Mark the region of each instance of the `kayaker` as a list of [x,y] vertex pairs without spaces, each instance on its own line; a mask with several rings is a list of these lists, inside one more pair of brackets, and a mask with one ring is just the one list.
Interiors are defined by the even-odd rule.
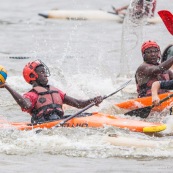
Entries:
[[[137,88],[138,97],[152,96],[151,95],[151,87],[154,81],[164,81],[173,79],[173,72],[170,70],[169,69],[173,64],[173,57],[161,63],[159,63],[159,62],[161,58],[161,53],[159,45],[155,42],[150,40],[145,42],[142,45],[141,50],[144,62],[139,66],[136,72],[135,76]],[[163,93],[167,92],[167,89],[159,89],[158,93],[160,94]]]
[[[136,13],[141,13],[145,12],[143,13],[148,16],[149,14],[150,16],[148,17],[153,17],[155,12],[156,6],[156,0],[132,0],[132,4],[131,2],[132,5],[135,4],[134,14],[135,12],[137,16],[138,14]],[[127,10],[129,6],[130,5],[127,5],[120,8],[118,8],[116,9],[113,5],[112,8],[114,10],[115,14],[120,15],[120,14],[125,15]],[[152,2],[152,7],[150,12],[150,10],[149,6],[147,6],[151,4]],[[144,4],[145,3],[146,3],[145,6],[145,10],[143,10]]]
[[[152,84],[152,101],[154,105],[159,105],[160,98],[158,96],[158,91],[161,89],[173,90],[173,80],[169,80],[171,81],[157,81]],[[164,51],[162,55],[162,59],[161,62],[164,62],[173,57],[173,45],[171,44],[167,46]],[[171,67],[170,70],[172,67],[171,65]]]
[[[161,60],[161,62],[163,62],[172,57],[173,55],[173,44],[171,44],[167,46],[163,52]],[[173,66],[171,66],[170,70],[173,71]]]
[[157,81],[152,84],[152,90],[151,88],[152,94],[152,103],[155,105],[159,105],[160,97],[159,99],[158,93],[160,92],[157,92],[161,89],[173,90],[173,80],[168,80],[170,81]]
[[48,67],[40,60],[36,60],[32,62],[30,62],[24,67],[23,72],[23,76],[26,82],[32,85],[32,89],[28,92],[23,95],[21,95],[10,86],[6,83],[0,85],[1,88],[6,88],[11,94],[20,107],[21,107],[22,111],[28,112],[32,117],[31,122],[36,122],[36,123],[40,122],[49,121],[60,119],[63,117],[64,112],[61,105],[65,104],[78,108],[83,108],[93,102],[98,106],[98,104],[102,102],[103,98],[100,96],[95,97],[91,99],[86,100],[82,100],[76,99],[67,95],[67,94],[57,88],[50,85],[48,85],[48,78],[50,74]]

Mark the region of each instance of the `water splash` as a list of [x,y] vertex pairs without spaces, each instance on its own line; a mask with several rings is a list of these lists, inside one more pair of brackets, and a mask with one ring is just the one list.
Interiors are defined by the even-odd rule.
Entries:
[[142,63],[142,59],[140,51],[140,48],[142,43],[143,31],[143,27],[146,23],[147,19],[148,16],[149,18],[152,14],[152,10],[153,6],[152,2],[137,0],[131,0],[130,4],[128,8],[126,16],[123,23],[121,47],[121,57],[120,61],[121,65],[120,75],[125,76],[128,74],[129,76],[133,75],[134,77],[134,72],[138,66]]

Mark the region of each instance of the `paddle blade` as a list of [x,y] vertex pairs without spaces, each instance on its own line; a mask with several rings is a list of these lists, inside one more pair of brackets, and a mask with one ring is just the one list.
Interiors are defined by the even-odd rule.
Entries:
[[162,10],[158,12],[158,13],[165,25],[168,31],[173,35],[173,15],[171,14],[172,13],[166,10]]
[[137,116],[135,117],[147,118],[150,113],[150,112],[152,108],[153,107],[149,106],[147,107],[141,108],[130,111],[124,114],[124,115]]

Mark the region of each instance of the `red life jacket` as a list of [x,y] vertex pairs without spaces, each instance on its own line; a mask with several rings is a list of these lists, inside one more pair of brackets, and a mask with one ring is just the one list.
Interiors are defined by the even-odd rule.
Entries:
[[[166,71],[165,73],[161,74],[160,73],[156,79],[154,79],[148,80],[147,83],[140,85],[137,83],[137,78],[136,81],[138,95],[138,98],[149,96],[151,96],[151,89],[153,82],[157,81],[161,81],[170,80],[169,75]],[[162,89],[161,88],[158,92],[158,94],[164,93],[169,91],[168,90]],[[136,79],[136,76],[135,77]]]
[[61,119],[64,113],[62,107],[63,102],[58,91],[58,89],[50,85],[48,90],[42,87],[39,86],[35,87],[34,87],[33,90],[38,94],[38,98],[33,110],[32,109],[32,113],[33,119],[35,115],[35,117],[50,116],[50,114],[55,113],[57,113]]

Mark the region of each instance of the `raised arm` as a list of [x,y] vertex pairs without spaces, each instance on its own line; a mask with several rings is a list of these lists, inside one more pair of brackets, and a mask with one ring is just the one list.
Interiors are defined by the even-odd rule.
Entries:
[[160,100],[158,96],[158,93],[159,89],[163,89],[172,90],[173,88],[173,80],[168,80],[170,81],[157,81],[152,84],[152,89],[151,87],[152,95],[152,101],[154,105],[158,105]]
[[21,108],[26,109],[28,109],[32,106],[30,100],[21,96],[20,94],[13,89],[6,83],[2,85],[1,84],[0,88],[6,88],[10,93]]
[[153,83],[152,86],[151,90],[152,92],[152,103],[155,105],[159,105],[160,98],[158,96],[158,92],[160,88],[160,81],[157,81]]
[[162,63],[157,66],[149,65],[147,64],[142,66],[141,68],[142,72],[146,74],[147,76],[152,75],[156,75],[160,73],[169,69],[173,64],[173,57],[172,57],[166,61]]

